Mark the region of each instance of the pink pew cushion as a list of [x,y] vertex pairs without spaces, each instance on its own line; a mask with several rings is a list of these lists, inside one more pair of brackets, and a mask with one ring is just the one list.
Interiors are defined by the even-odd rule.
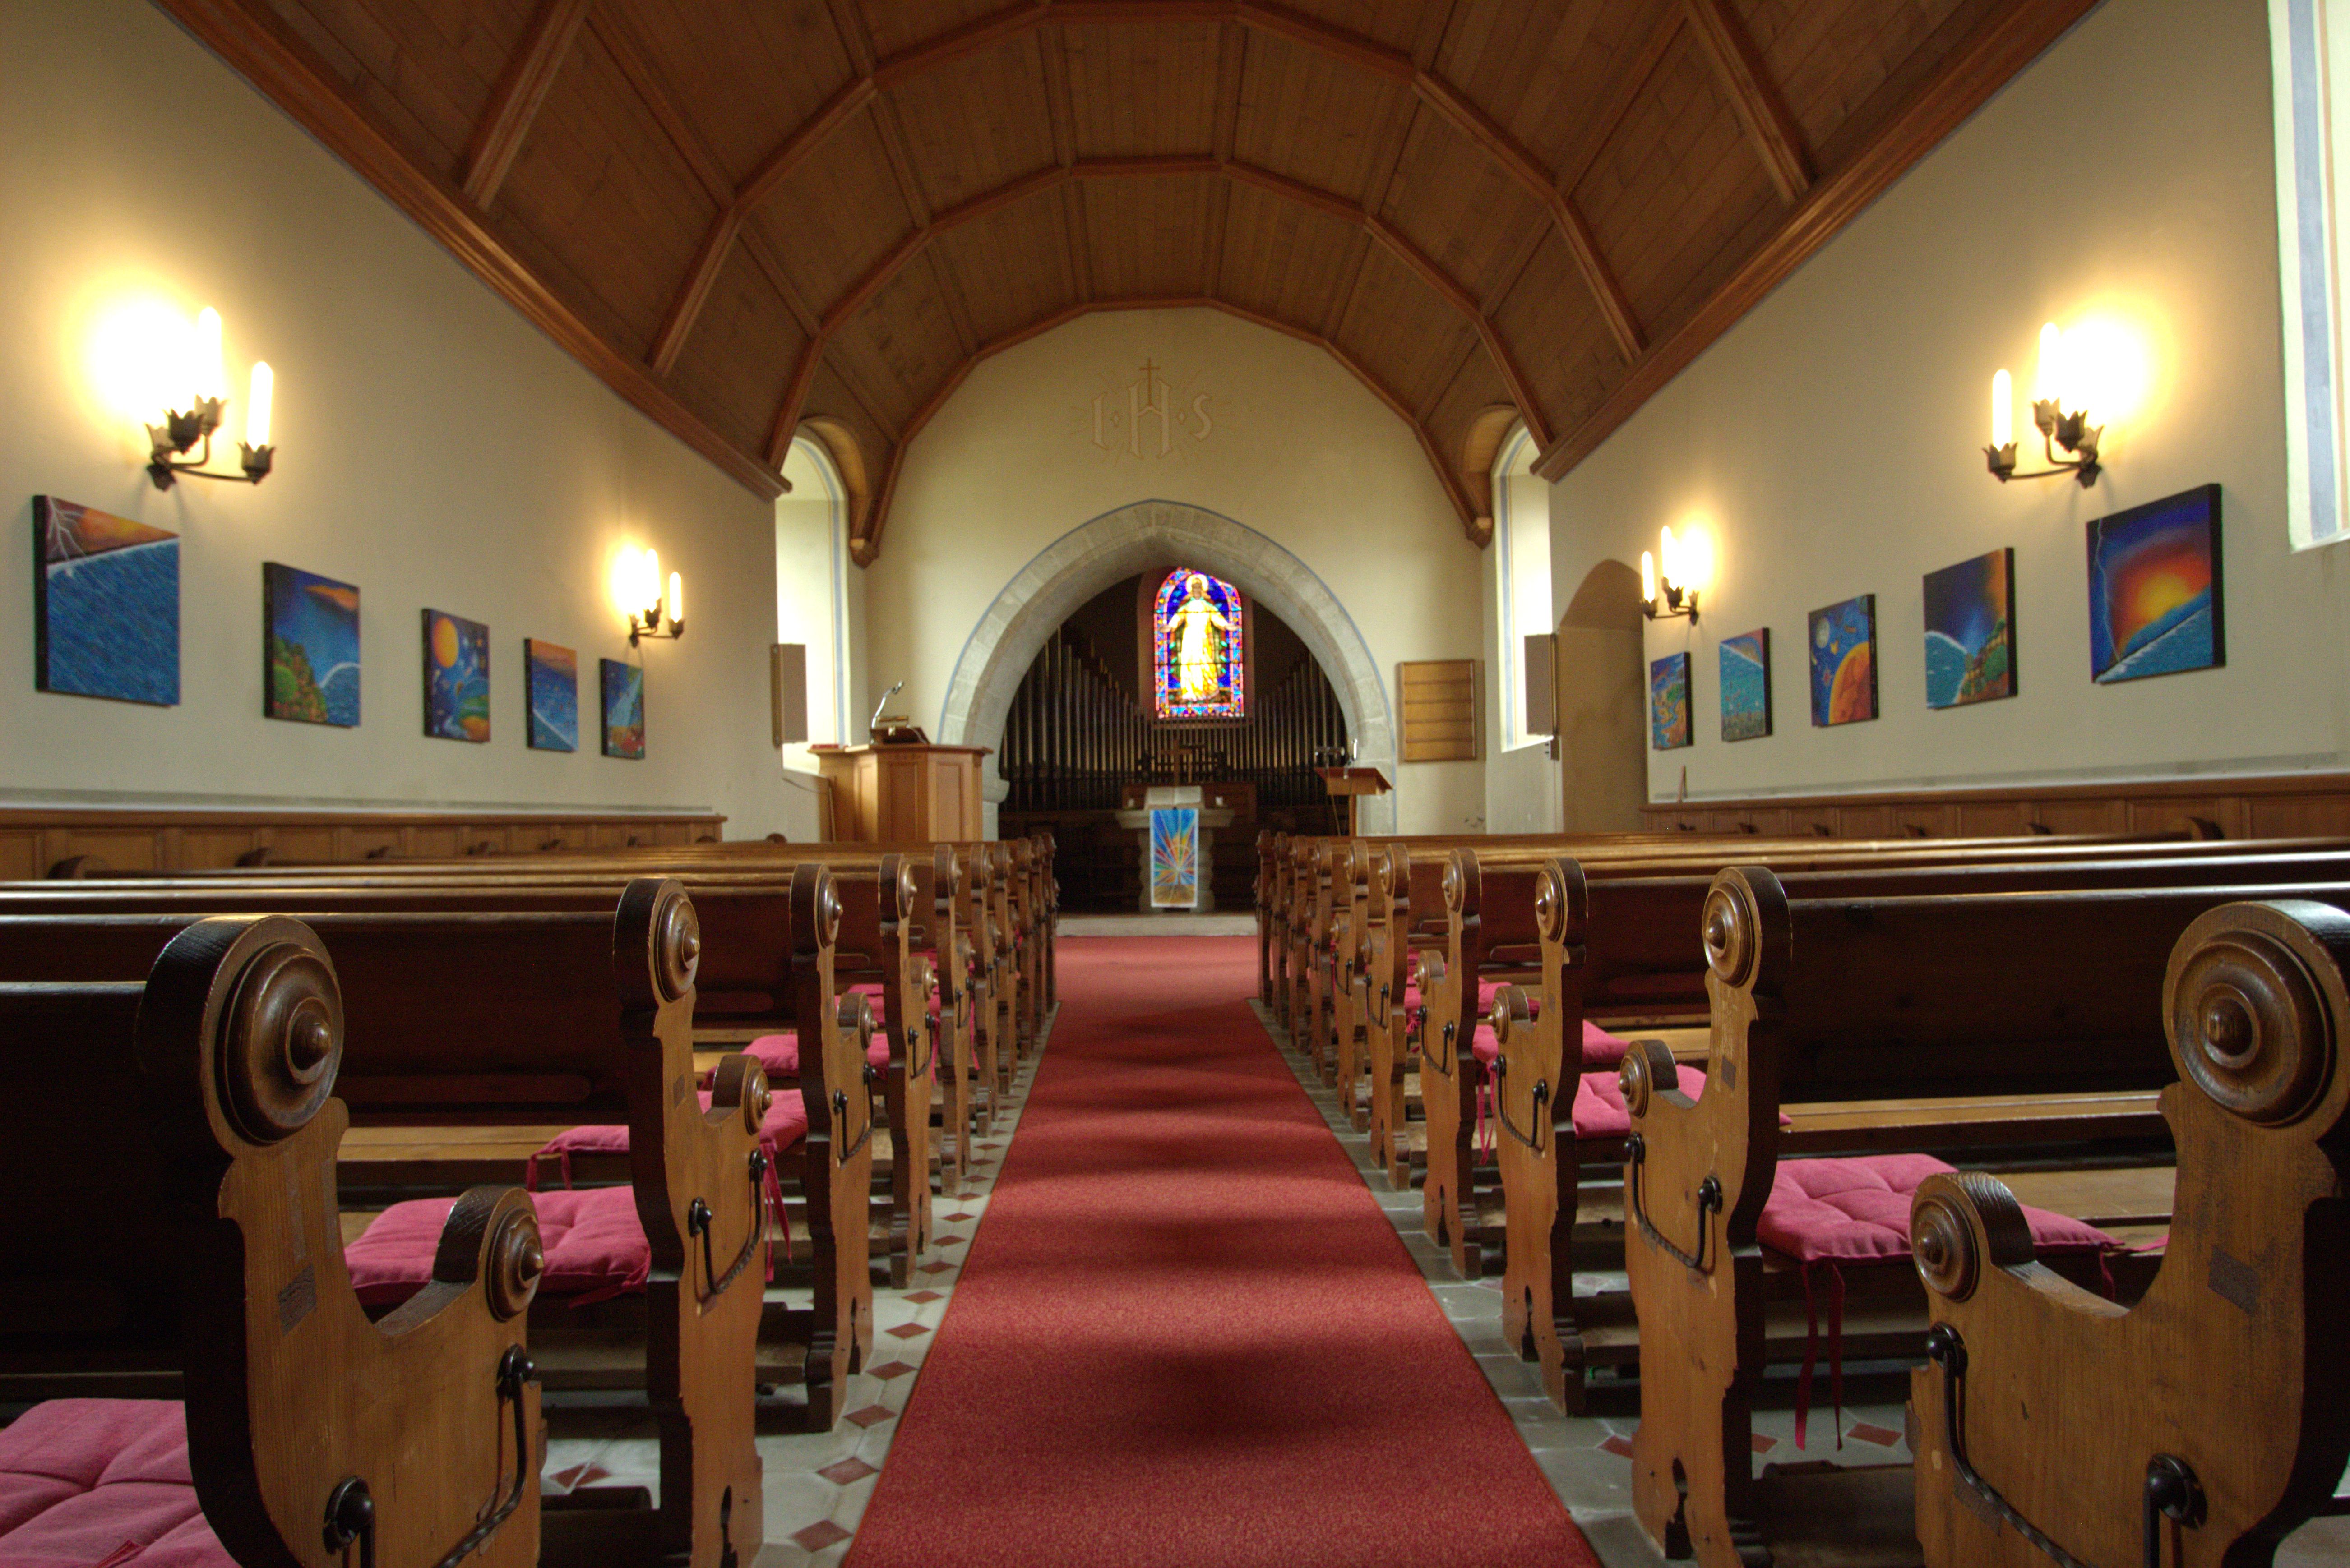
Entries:
[[[1580,1078],[1572,1121],[1577,1139],[1619,1138],[1629,1135],[1630,1119],[1617,1076],[1607,1073],[1586,1073]],[[1702,1098],[1707,1076],[1702,1070],[1685,1064],[1676,1064],[1679,1091],[1693,1100]]]
[[[581,1304],[643,1288],[650,1268],[650,1247],[636,1209],[633,1188],[625,1186],[540,1193],[535,1198],[546,1267],[538,1290],[549,1299],[577,1298]],[[370,1306],[398,1305],[431,1280],[434,1252],[454,1199],[405,1200],[386,1210],[345,1248],[345,1260],[360,1303]]]
[[[629,1127],[625,1124],[598,1124],[570,1128],[554,1137],[532,1156],[525,1168],[525,1186],[534,1192],[539,1189],[541,1162],[551,1159],[557,1162],[560,1184],[567,1189],[572,1182],[571,1158],[579,1154],[625,1155],[630,1148]],[[797,1087],[773,1088],[770,1108],[761,1125],[761,1144],[772,1162],[800,1145],[807,1133],[809,1125],[803,1094]],[[702,1107],[707,1112],[712,1102],[712,1092],[706,1088],[698,1092]]]
[[[1916,1189],[1929,1175],[1950,1172],[1954,1168],[1929,1155],[1886,1154],[1848,1158],[1782,1160],[1778,1165],[1771,1195],[1757,1223],[1757,1237],[1765,1246],[1804,1263],[1908,1261],[1911,1256],[1910,1208]],[[2027,1206],[2022,1210],[2037,1248],[2043,1252],[2100,1252],[2116,1244],[2101,1230],[2068,1217]]]
[[[1581,1064],[1585,1070],[1618,1067],[1629,1049],[1627,1042],[1610,1034],[1587,1020],[1582,1025]],[[1480,1024],[1472,1044],[1472,1053],[1476,1060],[1490,1065],[1499,1058],[1498,1038],[1488,1021]]]
[[113,1568],[235,1568],[203,1516],[192,1481],[182,1407],[176,1402],[71,1398],[36,1405],[0,1432],[0,1562],[11,1568],[83,1568],[102,1563]]
[[[771,1082],[795,1079],[800,1075],[799,1049],[796,1035],[779,1033],[756,1037],[740,1049],[759,1062]],[[889,1060],[887,1034],[878,1029],[868,1049],[867,1061],[877,1069],[888,1067]],[[708,1088],[712,1075],[705,1075],[702,1087]]]

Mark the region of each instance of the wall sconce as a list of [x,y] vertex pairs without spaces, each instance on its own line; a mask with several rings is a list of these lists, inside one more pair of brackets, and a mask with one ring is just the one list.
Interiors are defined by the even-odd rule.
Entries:
[[[2103,428],[2087,426],[2085,410],[2067,410],[2064,405],[2076,379],[2069,362],[2064,336],[2053,322],[2041,328],[2039,384],[2033,405],[2034,424],[2043,435],[2049,468],[2019,473],[2012,424],[2013,397],[2012,378],[2004,368],[1997,371],[1992,379],[1991,444],[1984,449],[1989,472],[2002,483],[2012,479],[2073,475],[2085,489],[2093,485],[2100,470],[2098,445]],[[2056,458],[2057,446],[2074,455],[2070,461]]]
[[669,573],[665,600],[657,551],[649,547],[643,553],[639,591],[640,607],[630,611],[629,640],[632,648],[646,639],[675,639],[682,636],[681,574]]
[[[1699,618],[1699,592],[1709,572],[1710,552],[1700,535],[1684,541],[1678,540],[1669,525],[1660,530],[1659,553],[1642,552],[1641,559],[1642,609],[1648,619],[1669,618],[1685,616],[1694,624]],[[1659,555],[1663,561],[1659,573]]]
[[[209,470],[212,438],[221,424],[227,400],[222,352],[222,322],[217,311],[208,306],[199,314],[190,368],[196,385],[188,410],[167,410],[165,422],[146,427],[152,446],[148,472],[157,489],[169,490],[180,475],[258,483],[271,472],[275,450],[269,441],[274,399],[274,373],[267,362],[256,361],[251,370],[244,440],[239,445],[241,473]],[[174,461],[202,441],[203,452],[192,462]]]

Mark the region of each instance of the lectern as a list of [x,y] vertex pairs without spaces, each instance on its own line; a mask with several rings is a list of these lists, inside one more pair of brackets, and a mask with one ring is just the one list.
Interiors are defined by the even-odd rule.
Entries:
[[894,843],[972,840],[983,837],[979,764],[990,748],[920,744],[893,744],[816,749],[821,774],[830,782],[835,807],[835,834],[848,842]]
[[1331,804],[1335,834],[1339,836],[1351,836],[1355,834],[1356,803],[1358,797],[1388,794],[1392,786],[1376,768],[1341,767],[1315,769],[1323,782]]

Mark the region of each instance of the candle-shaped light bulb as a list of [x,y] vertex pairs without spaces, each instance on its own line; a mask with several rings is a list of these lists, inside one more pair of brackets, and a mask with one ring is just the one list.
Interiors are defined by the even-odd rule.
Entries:
[[1660,529],[1659,561],[1661,579],[1669,587],[1679,586],[1682,580],[1678,542],[1669,525]]
[[1653,552],[1643,551],[1640,557],[1641,596],[1645,603],[1653,604],[1658,597],[1656,563]]
[[2038,385],[2035,396],[2039,400],[2055,402],[2062,410],[2067,389],[2064,384],[2067,368],[2064,362],[2064,345],[2062,332],[2054,322],[2043,324],[2040,333]]
[[681,574],[672,570],[668,576],[668,616],[672,625],[681,624],[683,618],[681,604]]
[[214,400],[224,398],[226,392],[222,338],[223,333],[222,320],[216,309],[207,306],[201,311],[197,318],[191,371],[196,398]]
[[2012,425],[2013,400],[2012,377],[2007,369],[2002,369],[1995,372],[1991,384],[1991,445],[1995,449],[2002,449],[2013,441]]
[[248,400],[246,408],[245,445],[256,450],[270,446],[274,400],[274,372],[266,361],[255,361],[251,371]]
[[640,602],[649,607],[647,612],[650,619],[658,621],[661,587],[657,549],[648,546],[643,556],[643,577],[640,587]]

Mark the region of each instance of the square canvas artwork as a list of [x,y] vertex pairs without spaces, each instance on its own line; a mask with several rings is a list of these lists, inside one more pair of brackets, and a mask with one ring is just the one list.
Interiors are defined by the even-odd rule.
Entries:
[[269,718],[354,728],[360,722],[359,590],[355,587],[276,563],[265,563],[265,714]]
[[620,660],[600,659],[600,690],[603,722],[603,752],[606,756],[640,760],[645,756],[643,669]]
[[1764,737],[1773,733],[1770,676],[1770,633],[1765,628],[1754,631],[1724,639],[1719,646],[1721,738],[1726,742]]
[[422,611],[424,647],[424,732],[427,736],[484,744],[491,739],[489,631],[484,624],[429,608]]
[[2091,522],[2086,527],[2092,679],[2106,683],[2224,665],[2220,487],[2214,483]]
[[1690,656],[1684,651],[1651,662],[1649,671],[1649,698],[1653,749],[1660,750],[1678,749],[1693,745],[1690,701]]
[[1813,724],[1823,727],[1871,720],[1877,716],[1874,595],[1867,594],[1809,613],[1810,690]]
[[577,743],[577,655],[575,649],[538,639],[525,639],[529,717],[527,745],[531,748],[567,753],[576,752]]
[[179,537],[173,533],[54,497],[34,497],[36,562],[35,607],[37,689],[157,705],[176,705],[180,699],[179,618]]
[[2012,696],[2017,692],[2012,626],[2013,587],[2012,550],[2002,549],[1926,575],[1923,580],[1927,700],[1929,709],[1942,709]]

